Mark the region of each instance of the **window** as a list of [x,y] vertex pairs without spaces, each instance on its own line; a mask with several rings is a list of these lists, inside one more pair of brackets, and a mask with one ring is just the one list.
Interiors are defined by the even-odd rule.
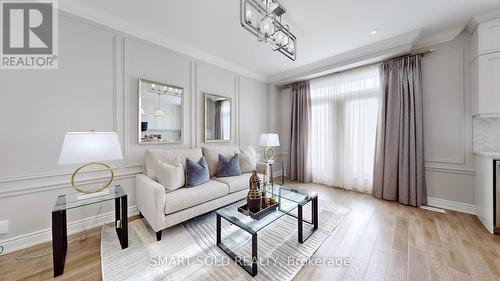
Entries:
[[372,66],[366,68],[332,75],[327,77],[312,80],[310,84],[311,88],[311,118],[309,142],[309,160],[311,164],[313,182],[367,192],[371,192],[373,171],[373,167],[380,86],[378,66]]

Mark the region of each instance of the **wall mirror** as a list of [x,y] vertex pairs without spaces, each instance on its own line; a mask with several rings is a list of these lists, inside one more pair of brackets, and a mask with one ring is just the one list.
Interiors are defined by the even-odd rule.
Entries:
[[154,144],[177,143],[182,143],[183,137],[183,89],[184,88],[144,79],[139,79],[139,109],[138,140],[139,144]]
[[231,117],[232,106],[231,102],[231,98],[212,94],[205,93],[205,142],[231,142],[231,126],[232,122]]

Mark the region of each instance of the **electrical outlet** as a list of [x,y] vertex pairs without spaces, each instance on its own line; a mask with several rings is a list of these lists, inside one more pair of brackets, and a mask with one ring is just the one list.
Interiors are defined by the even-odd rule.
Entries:
[[0,221],[0,234],[4,234],[8,233],[9,225],[9,221],[7,220],[3,220],[5,221]]

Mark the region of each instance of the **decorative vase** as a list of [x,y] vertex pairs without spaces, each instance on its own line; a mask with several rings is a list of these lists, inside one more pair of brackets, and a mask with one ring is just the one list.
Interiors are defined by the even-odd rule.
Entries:
[[262,204],[262,195],[260,189],[260,180],[258,176],[257,177],[257,172],[254,170],[249,180],[250,188],[249,192],[247,196],[247,205],[250,212],[255,213],[259,212],[261,210]]

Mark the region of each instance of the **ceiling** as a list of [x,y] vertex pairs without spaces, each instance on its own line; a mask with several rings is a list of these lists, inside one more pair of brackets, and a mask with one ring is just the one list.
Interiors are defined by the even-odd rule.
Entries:
[[[148,32],[149,37],[155,36],[159,39],[167,38],[178,45],[212,61],[219,61],[223,64],[236,66],[251,76],[265,78],[302,66],[405,33],[417,30],[421,30],[424,37],[465,26],[472,16],[500,7],[500,0],[376,0],[279,0],[288,11],[283,17],[284,23],[289,23],[291,30],[297,37],[297,60],[293,62],[277,52],[273,52],[267,44],[256,41],[255,37],[241,27],[239,21],[239,0],[113,0],[74,0],[72,4],[79,5],[66,8],[73,13],[92,13],[103,18],[111,19],[124,25]],[[375,36],[370,33],[373,29],[381,29]],[[63,9],[69,1],[59,1]]]

